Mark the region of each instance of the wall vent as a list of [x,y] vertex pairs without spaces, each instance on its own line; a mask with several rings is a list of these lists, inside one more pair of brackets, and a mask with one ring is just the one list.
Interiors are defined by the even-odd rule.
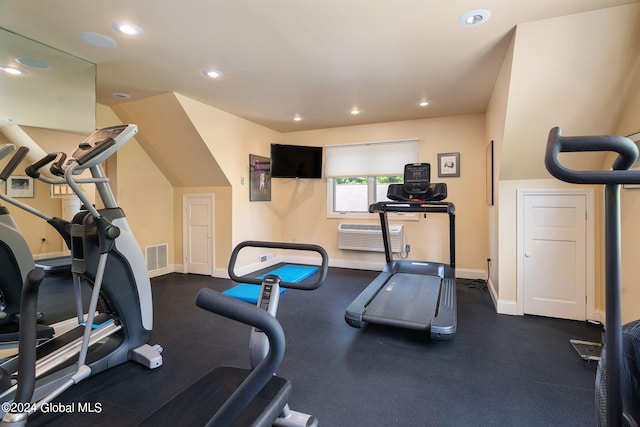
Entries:
[[[338,231],[338,248],[341,249],[367,251],[380,252],[384,252],[384,247],[383,242],[381,225],[371,224],[339,224]],[[401,252],[404,247],[404,229],[403,225],[389,225],[391,240],[392,252],[397,253]]]
[[147,270],[150,272],[168,268],[168,243],[158,244],[159,245],[147,246],[145,248],[145,254],[147,266]]

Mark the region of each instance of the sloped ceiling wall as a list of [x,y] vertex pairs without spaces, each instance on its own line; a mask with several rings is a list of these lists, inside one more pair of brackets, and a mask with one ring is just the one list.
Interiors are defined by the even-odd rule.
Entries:
[[[544,151],[549,129],[560,125],[564,135],[610,134],[615,132],[620,114],[627,97],[628,87],[638,79],[636,65],[640,52],[640,4],[622,6],[524,24],[517,26],[508,100],[499,180],[542,179],[550,177],[544,166]],[[603,162],[604,154],[574,154],[565,163],[572,168],[598,169]]]
[[142,147],[165,175],[174,187],[190,187],[229,186],[229,182],[216,160],[173,93],[168,93],[126,103],[112,107],[114,111],[123,122],[137,124],[139,129],[136,139]]

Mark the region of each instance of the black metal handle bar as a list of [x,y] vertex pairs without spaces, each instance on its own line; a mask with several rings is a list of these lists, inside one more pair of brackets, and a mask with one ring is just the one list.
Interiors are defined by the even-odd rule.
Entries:
[[393,202],[379,202],[369,205],[369,213],[391,212],[430,213],[440,213],[455,214],[455,205],[450,202],[431,201],[399,202],[391,201]]
[[[569,137],[561,136],[561,129],[555,126],[549,133],[545,157],[545,165],[548,171],[555,177],[566,182],[578,184],[640,184],[640,170],[627,170],[637,161],[639,154],[638,147],[629,138],[618,136],[577,136]],[[558,156],[560,152],[596,152],[599,151],[610,151],[619,153],[612,165],[612,169],[608,171],[578,171],[570,169],[560,163]]]
[[16,152],[7,164],[0,174],[0,180],[6,181],[20,163],[26,156],[28,154],[29,148],[22,145]]
[[263,280],[255,278],[237,276],[234,271],[239,252],[244,248],[249,247],[278,249],[308,251],[315,252],[321,255],[322,259],[320,269],[320,274],[314,282],[309,284],[281,281],[280,286],[284,288],[288,288],[306,290],[312,290],[316,289],[322,285],[326,279],[328,268],[328,256],[324,248],[317,245],[293,243],[258,241],[244,241],[237,245],[232,252],[229,264],[228,271],[229,276],[233,281],[254,284],[261,284]]
[[58,153],[49,153],[44,157],[26,168],[25,173],[29,176],[35,179],[39,178],[40,175],[39,170],[40,169],[48,164],[57,158]]
[[254,305],[250,305],[207,288],[203,288],[198,293],[196,300],[196,305],[203,309],[242,323],[256,327],[265,333],[269,341],[269,351],[266,357],[238,387],[206,425],[229,425],[253,399],[274,375],[285,354],[285,335],[277,319],[264,310]]

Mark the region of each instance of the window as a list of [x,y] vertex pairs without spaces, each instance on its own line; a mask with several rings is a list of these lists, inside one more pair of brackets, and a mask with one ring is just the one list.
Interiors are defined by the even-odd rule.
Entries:
[[[403,176],[404,164],[416,162],[418,158],[418,140],[413,140],[331,146],[327,146],[325,152],[325,175],[327,179],[327,217],[369,218],[368,206],[376,202],[388,200],[386,196],[389,183],[403,183]],[[416,215],[405,215],[411,217]]]
[[369,177],[340,177],[332,178],[333,196],[333,209],[334,213],[363,212],[368,212],[369,205],[376,202],[388,200],[386,196],[388,187],[390,183],[403,183],[403,176],[371,176]]

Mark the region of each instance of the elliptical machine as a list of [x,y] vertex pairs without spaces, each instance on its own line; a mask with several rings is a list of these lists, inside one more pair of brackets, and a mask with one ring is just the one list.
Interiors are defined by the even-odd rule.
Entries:
[[[28,272],[35,268],[34,261],[29,247],[25,239],[7,207],[0,205],[0,269],[1,273],[0,278],[0,349],[13,351],[18,346],[18,325],[20,309],[20,299],[22,288],[27,276]],[[0,184],[7,181],[11,173],[24,157],[26,150],[19,150],[7,164],[0,174]],[[40,342],[52,338],[55,332],[53,326],[37,323],[36,339]],[[4,158],[15,150],[15,146],[11,144],[1,144],[0,149],[0,159]],[[8,196],[0,193],[0,200],[7,200]],[[45,316],[41,313],[37,313],[38,320],[42,320]]]
[[[625,425],[637,427],[640,423],[640,321],[633,322],[622,327],[621,304],[621,269],[620,184],[640,184],[640,171],[628,169],[635,163],[639,156],[638,147],[629,139],[617,136],[585,136],[563,137],[559,128],[555,127],[549,133],[545,157],[546,168],[555,177],[566,182],[578,184],[603,184],[605,200],[605,282],[606,313],[604,349],[599,362],[596,380],[596,409],[597,425],[602,426],[616,427]],[[618,155],[609,171],[578,171],[570,169],[561,164],[558,157],[560,152],[597,152],[617,152]]]
[[[161,347],[147,345],[152,329],[152,307],[150,282],[143,255],[132,233],[122,209],[118,207],[101,165],[138,131],[136,125],[120,125],[97,130],[92,134],[69,156],[65,153],[52,153],[27,168],[25,174],[49,184],[68,184],[80,199],[86,210],[79,212],[70,223],[62,221],[59,226],[68,231],[68,244],[71,250],[73,283],[76,294],[76,304],[78,327],[37,347],[20,344],[20,355],[0,365],[0,378],[4,377],[4,389],[0,395],[0,402],[8,402],[18,397],[25,405],[12,407],[18,411],[5,414],[2,423],[6,425],[23,425],[28,416],[50,402],[71,386],[90,376],[130,360],[136,361],[150,368],[157,368],[162,364]],[[24,308],[33,305],[37,296],[37,286],[41,278],[36,268],[25,285],[21,302]],[[80,188],[83,183],[94,183],[104,208],[96,209]],[[45,219],[50,217],[12,198],[5,198],[7,202]],[[80,291],[82,286],[92,286],[91,300],[85,314]],[[20,316],[28,325],[21,325],[21,333],[33,328],[34,322],[31,316]],[[52,162],[50,172],[59,179],[46,178],[38,171]],[[17,372],[33,367],[33,374],[22,378]],[[85,170],[90,170],[92,178],[75,178]],[[12,160],[13,169],[20,163]],[[97,313],[99,302],[102,309]]]

